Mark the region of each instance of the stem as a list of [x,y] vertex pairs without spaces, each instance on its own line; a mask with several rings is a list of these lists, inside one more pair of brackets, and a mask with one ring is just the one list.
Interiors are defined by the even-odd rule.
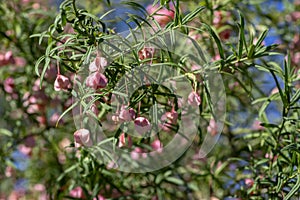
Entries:
[[57,59],[57,74],[60,75],[60,71],[59,62]]
[[82,105],[80,102],[80,128],[83,128],[83,122],[82,109]]

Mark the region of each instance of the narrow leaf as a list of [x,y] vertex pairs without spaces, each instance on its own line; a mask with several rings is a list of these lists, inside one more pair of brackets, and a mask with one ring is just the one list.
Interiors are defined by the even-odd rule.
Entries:
[[287,195],[288,196],[285,196],[283,200],[288,200],[292,197],[293,197],[294,194],[298,192],[299,192],[300,186],[300,173],[298,173],[297,177],[297,181],[295,185],[294,186]]
[[211,36],[212,36],[216,43],[219,51],[220,57],[224,60],[225,60],[225,56],[223,48],[220,40],[215,30],[207,24],[203,23],[204,27],[208,30]]
[[201,6],[199,7],[188,14],[182,19],[182,24],[185,24],[190,21],[194,19],[201,11],[205,9],[205,7],[203,6]]

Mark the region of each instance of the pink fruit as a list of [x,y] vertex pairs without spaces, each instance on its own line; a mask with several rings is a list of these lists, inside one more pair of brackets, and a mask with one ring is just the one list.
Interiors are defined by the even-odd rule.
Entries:
[[127,106],[122,105],[121,108],[119,116],[120,119],[127,122],[132,120],[134,119],[136,114],[133,108],[131,108],[127,109]]
[[151,125],[149,121],[149,120],[144,117],[139,117],[135,119],[134,122],[135,128],[138,133],[142,135],[142,134],[146,133],[146,132],[151,130]]
[[4,84],[4,89],[7,93],[12,94],[14,90],[15,85],[14,80],[14,79],[10,77],[6,79],[3,84]]
[[26,60],[24,58],[20,57],[15,57],[14,60],[15,65],[19,67],[24,67],[26,64]]
[[123,134],[120,134],[119,138],[118,147],[120,148],[126,145],[125,134],[126,133],[121,133]]
[[10,64],[14,64],[15,62],[14,57],[13,59],[12,51],[9,51],[4,54],[0,54],[0,66],[4,66]]
[[279,93],[279,89],[276,87],[272,89],[270,93],[270,95],[275,95],[273,94]]
[[38,113],[40,113],[42,109],[43,109],[41,105],[37,104],[32,104],[28,106],[27,111],[29,114]]
[[158,152],[162,152],[163,148],[162,149],[163,146],[160,140],[159,139],[155,139],[151,144],[151,146],[153,150]]
[[245,180],[245,184],[249,187],[250,187],[254,184],[254,180],[250,178],[246,178]]
[[154,12],[158,9],[158,5],[154,6],[151,5],[147,7],[147,10],[150,15],[153,15],[153,17],[161,26],[165,26],[166,24],[174,19],[175,13],[173,9],[174,9],[174,6],[170,5],[170,9],[168,10],[167,8],[163,8],[159,10],[155,13]]
[[89,70],[91,73],[94,72],[98,71],[98,72],[102,73],[104,72],[104,68],[108,65],[107,59],[103,57],[97,56],[93,62],[91,62],[89,66]]
[[146,158],[147,156],[146,152],[145,154],[142,148],[138,147],[136,147],[131,153],[131,158],[134,160],[136,160],[140,158],[141,157]]
[[[49,125],[51,126],[55,126],[60,116],[60,114],[56,112],[52,114],[49,120]],[[60,123],[63,123],[62,119],[61,121],[60,119]]]
[[10,177],[15,173],[15,169],[11,166],[8,165],[5,170],[5,175],[6,177]]
[[132,145],[132,140],[130,136],[131,135],[127,135],[127,141],[126,143],[126,138],[125,133],[121,133],[123,134],[120,134],[119,138],[118,147],[120,148],[124,146],[126,146],[130,148]]
[[251,128],[252,128],[252,130],[260,131],[265,129],[262,125],[261,127],[261,123],[263,123],[258,120],[254,120],[254,121]]
[[85,198],[84,192],[82,188],[78,186],[78,187],[75,188],[70,191],[69,195],[74,198]]
[[300,11],[295,11],[290,14],[293,21],[296,21],[300,19]]
[[46,125],[46,123],[47,121],[45,116],[37,116],[36,118],[37,122],[41,125]]
[[208,132],[213,136],[214,136],[218,133],[218,129],[216,121],[214,119],[210,119],[209,126],[207,128],[207,132]]
[[173,124],[174,125],[175,125],[177,121],[178,117],[178,113],[174,110],[170,111],[172,112],[166,112],[163,116],[162,114],[161,121],[164,123],[161,126],[161,128],[165,131],[170,131]]
[[97,197],[98,198],[93,198],[93,200],[106,200],[106,198],[99,194]]
[[74,134],[74,137],[75,147],[79,147],[83,145],[86,146],[92,146],[92,140],[90,135],[90,131],[86,129],[81,129],[77,130]]
[[69,88],[70,88],[71,85],[70,84],[69,78],[65,76],[58,74],[54,83],[54,87],[55,91],[65,90]]
[[138,52],[139,59],[142,60],[150,58],[153,58],[154,53],[155,49],[153,48],[148,47],[144,47],[143,49]]
[[30,156],[31,156],[32,151],[32,147],[29,147],[23,144],[19,144],[21,145],[18,145],[18,148],[19,152],[20,152],[25,155]]
[[97,106],[94,102],[90,107],[91,111],[97,116],[99,115],[99,111]]
[[101,73],[99,72],[95,72],[91,74],[86,78],[86,84],[87,86],[92,88],[96,90],[97,89],[106,87],[108,81],[106,77]]
[[227,29],[223,30],[223,31],[219,33],[220,38],[224,40],[226,40],[230,38],[231,34],[231,30],[230,29]]
[[220,25],[222,21],[222,17],[223,19],[221,11],[216,11],[215,13],[214,11],[214,15],[213,24],[216,25]]
[[119,115],[115,114],[114,113],[111,117],[111,120],[116,123],[117,123],[121,120],[119,120]]
[[188,104],[194,107],[198,107],[201,103],[201,97],[194,91],[190,93],[188,97]]

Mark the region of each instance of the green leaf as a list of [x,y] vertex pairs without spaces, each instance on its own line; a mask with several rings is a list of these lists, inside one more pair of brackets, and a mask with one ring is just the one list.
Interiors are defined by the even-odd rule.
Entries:
[[6,129],[2,128],[0,128],[0,135],[5,135],[10,137],[14,134],[12,132]]
[[300,89],[297,89],[296,93],[295,93],[291,99],[291,103],[290,104],[291,106],[298,102],[300,99]]
[[288,101],[285,94],[282,90],[280,86],[279,82],[275,74],[272,70],[270,70],[271,74],[272,74],[273,78],[275,81],[277,87],[279,91],[280,96],[285,107],[287,106],[289,102]]
[[281,188],[284,183],[284,177],[282,176],[284,176],[282,172],[280,172],[277,177],[278,177],[277,180],[276,192],[278,193],[281,189]]
[[[180,13],[180,7],[179,0],[176,0],[175,9],[175,16],[173,21],[174,25],[175,26],[180,25],[181,27],[182,23],[182,15]],[[168,4],[167,5],[168,7]]]
[[265,97],[259,98],[252,102],[252,105],[254,105],[260,102],[270,101],[279,100],[280,98],[280,97],[279,93],[274,93],[276,94],[273,94],[269,97]]
[[122,4],[127,5],[133,8],[141,11],[142,13],[147,14],[147,10],[140,4],[133,1],[129,1],[127,2],[122,2]]
[[141,23],[140,21],[144,22],[146,24],[150,27],[152,26],[149,22],[149,21],[144,19],[144,18],[134,14],[128,14],[129,18],[126,22],[128,23],[131,22],[131,21],[136,23],[136,24],[139,28],[143,28],[141,27]]
[[194,181],[189,183],[188,182],[188,187],[192,190],[196,192],[200,191],[199,190],[199,187],[196,181]]
[[45,58],[45,63],[41,74],[40,77],[40,88],[42,88],[42,84],[45,74],[47,70],[50,66],[51,59],[48,57]]
[[272,62],[268,62],[268,67],[273,67],[268,70],[274,70],[272,71],[276,72],[276,74],[280,76],[280,78],[284,79],[284,73],[282,69],[278,63],[274,62],[270,61]]
[[158,174],[155,179],[155,184],[158,185],[159,185],[164,178],[165,178],[163,174]]
[[61,181],[63,177],[69,173],[70,172],[76,169],[79,165],[79,163],[77,163],[73,165],[67,169],[57,178],[57,182]]
[[164,200],[165,199],[165,195],[163,190],[159,188],[156,188],[156,192],[159,200]]
[[45,58],[44,54],[43,56],[40,57],[35,64],[35,71],[36,75],[40,76],[39,70],[39,66],[41,63]]
[[238,58],[240,59],[242,56],[243,51],[243,47],[244,41],[243,42],[244,34],[245,34],[244,31],[244,18],[240,12],[240,24],[238,25],[239,27],[239,36],[238,51]]
[[193,45],[196,49],[199,56],[202,60],[197,61],[200,62],[204,61],[206,64],[207,61],[203,52],[203,51],[199,45],[195,40],[191,40],[193,44]]
[[253,57],[255,50],[255,46],[256,45],[252,44],[250,45],[250,49],[249,49],[247,57],[249,58],[253,58]]
[[269,159],[267,158],[263,159],[261,159],[257,162],[255,164],[256,166],[263,165],[264,165],[264,164],[269,162]]
[[290,152],[294,151],[295,152],[300,153],[300,145],[293,143],[291,144],[290,144],[281,149],[282,153],[284,151],[289,151]]
[[182,20],[182,24],[185,24],[194,19],[199,13],[205,9],[205,7],[203,6],[201,6],[197,8],[185,16]]
[[261,126],[271,128],[278,128],[278,125],[277,124],[267,123],[260,123]]
[[260,98],[259,98],[253,101],[251,104],[254,105],[258,103],[267,101],[269,98],[270,97],[262,97]]
[[178,185],[184,185],[184,181],[180,179],[173,177],[167,177],[165,180],[168,182]]
[[300,173],[298,173],[297,176],[297,181],[295,185],[294,186],[287,195],[288,196],[285,196],[283,200],[289,200],[295,193],[299,192],[300,186]]
[[100,15],[102,16],[98,18],[101,20],[108,15],[113,12],[117,10],[116,9],[112,9],[108,11],[102,15]]
[[265,110],[271,102],[271,100],[269,99],[266,101],[265,101],[259,110],[258,116],[261,117],[263,116],[261,115],[263,115]]
[[154,0],[152,6],[154,7],[159,1],[160,0]]
[[215,172],[215,176],[218,176],[225,168],[229,163],[230,162],[226,161],[219,166],[217,168]]
[[74,106],[78,106],[76,105],[80,102],[78,101],[73,104],[61,114],[56,123],[56,127],[57,127],[59,122],[63,117],[65,115],[74,108],[76,107]]
[[209,32],[211,36],[212,36],[216,43],[219,51],[220,57],[224,60],[225,60],[225,56],[223,47],[222,46],[221,42],[216,32],[212,27],[207,24],[203,23],[203,25]]
[[263,31],[259,37],[257,41],[256,46],[259,47],[262,43],[264,39],[265,39],[267,35],[269,30],[267,29]]

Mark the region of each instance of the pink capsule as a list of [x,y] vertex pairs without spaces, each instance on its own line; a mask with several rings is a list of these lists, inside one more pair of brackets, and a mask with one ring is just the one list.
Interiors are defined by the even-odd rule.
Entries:
[[103,73],[105,68],[108,64],[107,59],[103,57],[97,56],[94,61],[90,63],[89,67],[89,71],[92,73],[93,72],[99,71],[97,72]]
[[209,126],[207,128],[207,132],[211,134],[213,136],[214,136],[218,133],[218,129],[216,121],[214,119],[210,119]]
[[223,31],[219,33],[219,35],[222,40],[226,40],[230,38],[231,34],[231,30],[230,29],[227,29],[223,30]]
[[65,90],[69,88],[70,88],[71,85],[70,84],[69,78],[65,76],[58,74],[54,83],[54,90],[56,91]]
[[75,147],[79,147],[83,145],[86,146],[92,146],[92,140],[90,135],[90,131],[86,129],[81,129],[77,130],[74,134],[74,137]]
[[[130,136],[130,135],[125,136],[125,133],[121,133],[119,137],[118,146],[119,148],[124,147],[126,146],[130,148],[132,145],[132,140]],[[126,136],[127,138],[127,143],[126,140]]]
[[163,116],[162,114],[161,120],[163,123],[160,127],[165,131],[170,131],[173,124],[174,125],[175,125],[177,121],[178,117],[178,113],[174,110],[170,111],[172,112],[166,112]]
[[127,106],[122,105],[121,108],[119,116],[120,119],[126,122],[130,121],[134,119],[136,114],[133,108],[131,108],[127,109]]
[[10,64],[14,64],[15,62],[12,52],[13,51],[9,51],[4,54],[0,54],[0,66],[4,66]]
[[12,94],[14,92],[15,82],[14,84],[14,79],[10,77],[6,79],[3,84],[4,84],[4,89],[7,93]]
[[41,105],[37,104],[30,104],[27,109],[27,113],[31,114],[36,113],[40,113],[42,110],[43,109]]
[[250,178],[246,178],[245,180],[245,184],[249,187],[250,187],[254,184],[254,180]]
[[87,86],[92,88],[96,90],[97,89],[101,88],[105,88],[106,86],[108,81],[106,77],[102,73],[98,72],[95,72],[91,74],[86,78],[86,84]]
[[201,97],[194,91],[190,93],[188,97],[188,104],[194,107],[198,107],[201,103]]
[[84,192],[82,188],[78,186],[78,187],[75,188],[70,191],[69,195],[74,198],[85,198]]
[[158,5],[154,6],[151,5],[147,7],[147,10],[150,15],[153,15],[153,17],[162,27],[166,25],[168,23],[174,19],[175,14],[174,10],[174,6],[170,5],[170,9],[164,8],[163,8],[159,10],[155,13],[154,12],[158,9]]
[[[60,116],[60,114],[56,112],[52,114],[49,120],[49,125],[51,126],[55,126]],[[60,120],[60,123],[63,123],[63,120]]]
[[97,106],[94,102],[90,107],[91,111],[97,116],[99,115],[99,111]]
[[99,194],[96,199],[96,197],[93,198],[93,200],[106,200],[106,198]]
[[125,146],[126,142],[125,137],[125,133],[121,133],[123,134],[120,134],[119,138],[118,147],[120,148],[124,146]]
[[119,116],[118,114],[114,114],[111,116],[111,120],[116,123],[118,123],[120,121]]
[[223,18],[222,15],[221,11],[216,11],[214,14],[213,24],[218,26],[219,25],[221,24]]
[[151,130],[151,125],[149,121],[149,120],[144,117],[139,117],[135,119],[134,122],[135,128],[138,133],[142,135],[142,134],[146,133],[146,132]]
[[140,158],[140,156],[144,157],[146,156],[143,156],[144,152],[143,154],[143,149],[139,147],[136,147],[131,153],[131,158],[134,160],[136,160]]
[[142,60],[146,59],[153,58],[155,50],[154,48],[146,47],[143,48],[143,49],[138,52],[139,59]]
[[295,11],[290,14],[292,20],[295,21],[299,20],[300,18],[300,11]]
[[160,140],[159,139],[155,139],[151,144],[152,149],[155,151],[159,152],[159,153],[163,151],[163,146]]

